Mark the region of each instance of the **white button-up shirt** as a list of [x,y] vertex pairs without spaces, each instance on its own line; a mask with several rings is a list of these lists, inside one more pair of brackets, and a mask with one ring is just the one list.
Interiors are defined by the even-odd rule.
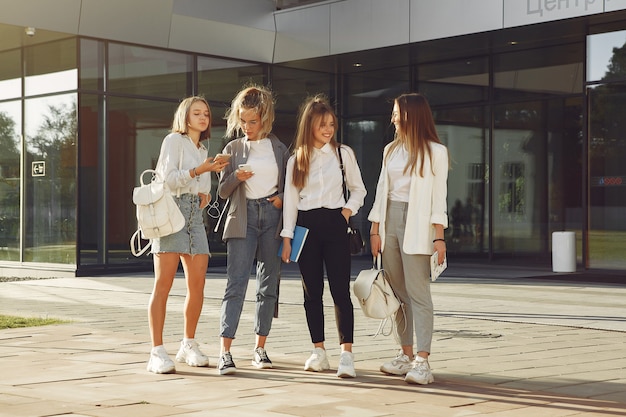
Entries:
[[340,208],[348,208],[354,216],[363,205],[366,191],[355,155],[352,149],[345,145],[341,145],[341,147],[349,198],[347,203],[344,198],[342,184],[342,175],[337,151],[332,145],[326,144],[321,149],[314,148],[310,162],[309,173],[305,186],[301,189],[297,189],[293,184],[293,173],[295,161],[295,156],[291,156],[287,164],[283,209],[283,229],[280,236],[293,238],[293,233],[297,220],[298,210],[306,211],[319,208],[335,209]]

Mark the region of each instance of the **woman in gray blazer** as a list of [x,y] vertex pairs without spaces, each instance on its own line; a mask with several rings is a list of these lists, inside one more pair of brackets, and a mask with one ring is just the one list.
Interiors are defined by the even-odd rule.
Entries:
[[289,155],[287,147],[271,133],[274,117],[274,100],[269,89],[258,86],[250,86],[240,91],[233,100],[227,115],[227,138],[242,132],[243,137],[230,141],[222,152],[231,155],[229,163],[221,174],[218,189],[219,197],[228,200],[228,210],[222,238],[227,242],[227,284],[222,302],[220,331],[221,349],[218,370],[221,375],[236,373],[236,368],[230,350],[239,323],[246,291],[253,263],[256,258],[256,303],[255,326],[256,342],[251,364],[259,369],[272,368],[272,363],[265,350],[265,342],[270,330],[277,302],[281,262],[278,252],[281,241],[278,237],[282,224],[282,207],[286,165]]

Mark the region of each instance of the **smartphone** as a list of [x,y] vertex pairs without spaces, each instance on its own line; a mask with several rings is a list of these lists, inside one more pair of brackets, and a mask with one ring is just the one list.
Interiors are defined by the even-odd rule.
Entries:
[[250,172],[252,171],[252,169],[251,165],[247,164],[239,164],[238,168],[243,171]]
[[223,154],[219,153],[214,157],[214,161],[223,160],[223,161],[227,161],[230,159],[231,155],[229,154]]

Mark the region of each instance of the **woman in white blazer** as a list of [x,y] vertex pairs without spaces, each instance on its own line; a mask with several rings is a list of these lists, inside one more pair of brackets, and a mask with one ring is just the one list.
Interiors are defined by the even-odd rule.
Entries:
[[[383,265],[388,273],[392,287],[404,306],[395,316],[397,336],[402,348],[395,358],[381,366],[381,372],[396,375],[406,375],[404,380],[410,383],[427,384],[435,382],[428,362],[432,340],[434,311],[430,291],[430,255],[438,251],[438,263],[443,263],[446,253],[444,230],[448,226],[447,203],[448,150],[438,138],[430,107],[426,99],[420,94],[412,93],[402,95],[395,99],[391,120],[396,130],[394,140],[383,150],[383,161],[373,206],[367,219],[372,223],[370,234],[371,251],[375,257],[381,252]],[[413,353],[414,331],[418,354]]]

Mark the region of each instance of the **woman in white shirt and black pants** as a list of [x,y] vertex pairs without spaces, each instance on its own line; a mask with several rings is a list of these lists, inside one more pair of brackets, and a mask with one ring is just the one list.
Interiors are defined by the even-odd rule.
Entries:
[[[303,369],[319,372],[330,368],[324,345],[325,340],[323,306],[324,274],[325,269],[335,307],[335,314],[342,353],[339,361],[337,377],[355,377],[352,349],[354,322],[354,315],[350,292],[351,258],[347,231],[349,218],[357,213],[363,204],[366,193],[357,161],[352,149],[336,142],[337,117],[328,102],[323,96],[316,96],[305,101],[300,112],[293,154],[287,164],[283,210],[283,244],[282,260],[288,263],[291,251],[291,242],[296,224],[308,228],[309,233],[298,261],[303,283],[305,314],[314,349]],[[349,191],[349,201],[345,201],[342,188],[343,180],[338,152],[342,152],[347,187]]]

